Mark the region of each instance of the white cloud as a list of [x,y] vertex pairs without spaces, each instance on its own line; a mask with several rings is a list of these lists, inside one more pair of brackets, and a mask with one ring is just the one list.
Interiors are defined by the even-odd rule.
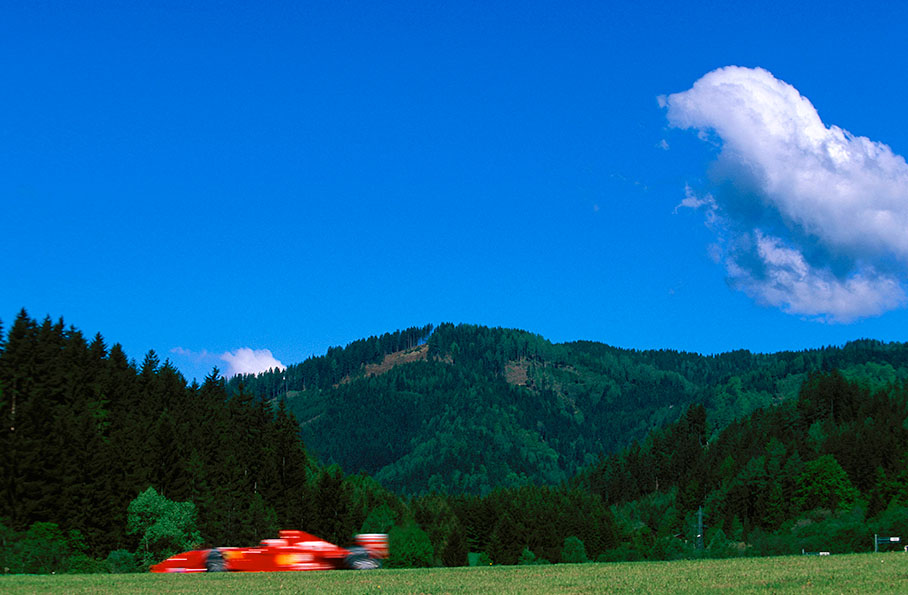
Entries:
[[764,235],[759,231],[754,231],[755,246],[764,270],[757,276],[745,266],[740,266],[733,255],[727,259],[726,266],[731,280],[734,285],[761,303],[781,308],[788,313],[813,315],[828,321],[847,322],[863,317],[878,315],[902,305],[905,296],[897,281],[885,276],[857,272],[844,279],[836,278],[829,270],[810,266],[800,251],[784,246],[781,239]]
[[273,356],[272,352],[267,349],[255,350],[245,347],[219,354],[204,350],[197,352],[179,347],[170,350],[171,353],[187,359],[195,365],[214,365],[221,361],[226,362],[228,368],[221,374],[224,378],[229,378],[238,374],[253,374],[273,369],[285,370],[285,366]]
[[253,374],[273,369],[285,370],[285,366],[272,355],[271,351],[267,349],[255,350],[244,347],[231,352],[222,353],[219,358],[228,363],[228,369],[223,375],[228,378],[238,374]]
[[888,146],[823,123],[813,105],[793,87],[764,70],[729,66],[706,74],[688,90],[662,99],[671,126],[696,129],[699,137],[716,143],[720,152],[711,169],[711,190],[700,197],[689,188],[680,206],[702,209],[719,236],[721,256],[733,285],[765,304],[779,307],[788,312],[843,323],[903,306],[906,300],[902,281],[908,272],[908,164]]

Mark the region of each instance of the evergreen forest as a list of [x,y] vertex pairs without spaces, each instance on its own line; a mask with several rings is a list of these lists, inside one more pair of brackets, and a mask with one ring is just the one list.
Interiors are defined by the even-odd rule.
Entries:
[[802,384],[814,373],[838,369],[847,378],[858,378],[870,388],[881,388],[908,378],[908,346],[865,340],[823,349],[766,354],[738,351],[712,356],[665,350],[633,351],[591,342],[555,344],[526,331],[465,325],[441,324],[359,341],[284,370],[231,379],[227,389],[286,399],[287,406],[301,422],[302,435],[308,448],[323,462],[336,463],[350,473],[365,472],[396,493],[418,495],[433,492],[484,495],[499,487],[558,485],[593,464],[602,456],[646,439],[650,432],[677,420],[695,403],[706,409],[711,440],[730,423],[754,411],[796,399]]
[[908,536],[908,345],[867,340],[821,349],[769,354],[742,351],[710,356],[671,351],[633,351],[590,342],[555,344],[529,332],[469,325],[426,325],[358,341],[284,369],[225,379],[215,369],[200,383],[187,381],[172,364],[149,351],[139,363],[99,335],[89,339],[61,320],[34,320],[23,310],[7,331],[0,327],[0,571],[5,572],[135,572],[176,552],[195,547],[253,544],[283,528],[303,529],[345,546],[358,531],[391,533],[391,566],[519,564],[859,551],[870,550],[873,534]]

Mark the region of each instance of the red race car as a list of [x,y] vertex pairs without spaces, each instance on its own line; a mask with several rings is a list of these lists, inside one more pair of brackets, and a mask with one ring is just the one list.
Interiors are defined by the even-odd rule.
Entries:
[[151,567],[151,572],[161,573],[174,572],[265,571],[290,571],[348,569],[373,569],[381,567],[379,560],[388,557],[388,536],[384,534],[360,534],[356,536],[358,546],[348,549],[330,543],[320,538],[302,531],[286,530],[279,532],[279,539],[264,539],[258,547],[227,547],[212,549],[195,550],[175,555]]

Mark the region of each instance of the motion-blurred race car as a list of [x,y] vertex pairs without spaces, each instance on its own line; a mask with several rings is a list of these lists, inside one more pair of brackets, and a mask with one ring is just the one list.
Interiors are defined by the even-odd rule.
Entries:
[[195,550],[178,554],[151,567],[151,572],[161,573],[174,572],[267,571],[292,571],[346,569],[374,569],[380,567],[380,559],[388,558],[388,536],[384,534],[360,534],[356,536],[357,547],[345,549],[303,531],[285,530],[279,532],[279,539],[264,539],[259,546],[243,548],[235,547]]

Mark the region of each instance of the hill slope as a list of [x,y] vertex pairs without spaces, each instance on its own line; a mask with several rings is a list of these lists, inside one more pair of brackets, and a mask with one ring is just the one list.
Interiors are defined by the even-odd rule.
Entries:
[[834,368],[873,387],[908,377],[908,345],[861,340],[841,347],[763,355],[740,350],[712,357],[673,351],[632,351],[592,342],[555,344],[525,331],[477,326],[441,324],[370,338],[277,372],[234,379],[231,386],[284,399],[300,421],[305,445],[327,462],[336,462],[349,472],[364,471],[398,492],[417,494],[432,491],[487,493],[496,487],[540,483],[560,483],[604,455],[642,439],[652,430],[677,420],[692,402],[704,404],[713,433],[760,407],[792,399],[809,373]]

